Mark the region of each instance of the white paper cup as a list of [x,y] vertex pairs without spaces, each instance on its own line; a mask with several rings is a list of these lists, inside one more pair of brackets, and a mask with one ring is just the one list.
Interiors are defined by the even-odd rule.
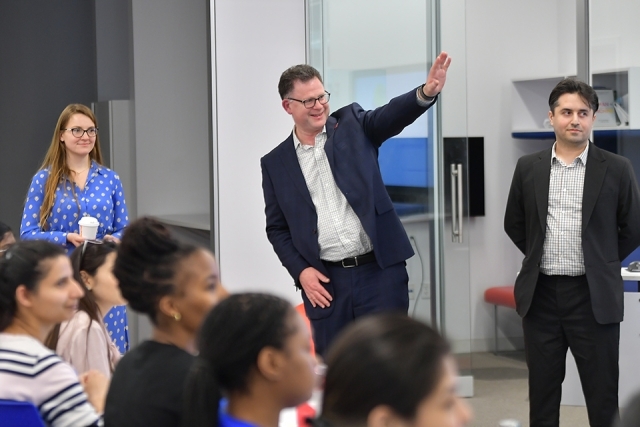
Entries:
[[79,221],[80,231],[81,236],[87,240],[95,240],[96,238],[99,225],[99,221],[95,218],[86,216]]

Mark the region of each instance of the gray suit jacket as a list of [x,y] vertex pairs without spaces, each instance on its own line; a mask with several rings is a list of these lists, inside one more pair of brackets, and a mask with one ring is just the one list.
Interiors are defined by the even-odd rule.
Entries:
[[[631,163],[626,158],[603,150],[590,143],[586,166],[582,206],[582,244],[586,273],[594,315],[599,324],[620,323],[623,318],[623,284],[620,272],[621,261],[640,245],[640,195],[635,175]],[[551,147],[549,149],[520,158],[515,170],[505,212],[504,227],[507,234],[525,256],[515,284],[516,311],[524,318],[530,308],[538,277],[546,229],[551,160]]]

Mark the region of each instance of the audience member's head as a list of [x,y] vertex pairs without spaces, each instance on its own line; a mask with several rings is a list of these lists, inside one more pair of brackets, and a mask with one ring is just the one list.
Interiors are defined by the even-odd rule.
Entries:
[[[87,313],[90,319],[99,323],[103,323],[103,318],[113,306],[126,304],[122,297],[117,280],[113,273],[113,269],[117,254],[117,245],[110,241],[96,241],[86,240],[83,244],[75,249],[70,258],[72,263],[74,278],[80,285],[84,291],[84,295],[79,302],[79,309]],[[60,333],[60,325],[57,325],[46,339],[46,346],[55,351]]]
[[212,253],[204,248],[182,243],[172,236],[169,229],[157,220],[145,217],[134,222],[127,227],[119,248],[114,270],[122,295],[126,299],[133,310],[148,316],[156,329],[160,329],[170,335],[178,334],[187,341],[194,341],[196,333],[205,317],[212,307],[228,294],[220,282],[218,268]]
[[10,227],[6,224],[0,221],[0,257],[4,256],[4,254],[10,246],[16,242],[15,237]]
[[92,320],[100,321],[113,306],[126,304],[119,289],[118,282],[113,273],[114,266],[117,256],[117,244],[111,241],[94,241],[86,240],[83,244],[75,249],[71,256],[72,265],[74,269],[74,277],[85,290],[85,295],[80,302],[80,308],[89,314]]
[[42,341],[55,324],[71,318],[77,309],[79,300],[83,295],[82,287],[74,280],[71,264],[63,248],[44,241],[34,240],[15,243],[6,253],[4,258],[0,260],[0,332],[10,328],[14,333],[21,331]]
[[[206,319],[199,334],[199,356],[189,378],[185,400],[187,406],[183,418],[183,426],[217,426],[219,403],[223,395],[229,399],[228,414],[234,418],[260,425],[268,424],[269,414],[276,417],[283,408],[295,406],[309,399],[312,393],[315,381],[315,357],[311,354],[309,330],[301,317],[287,301],[272,295],[248,293],[232,295],[215,307]],[[258,413],[264,418],[256,419],[249,415]]]
[[337,427],[346,426],[383,427],[390,425],[424,427],[450,427],[466,425],[470,418],[470,409],[456,394],[456,367],[447,342],[436,332],[425,324],[400,314],[384,314],[370,316],[357,321],[343,331],[328,351],[326,362],[328,367],[325,384],[321,419],[313,422],[318,425],[327,424]]

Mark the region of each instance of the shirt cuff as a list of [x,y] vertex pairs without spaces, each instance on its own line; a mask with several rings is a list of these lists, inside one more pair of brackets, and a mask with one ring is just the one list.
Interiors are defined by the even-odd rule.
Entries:
[[416,99],[419,106],[423,107],[427,107],[433,104],[437,98],[439,96],[438,95],[431,97],[424,95],[422,89],[424,85],[422,85],[416,89]]

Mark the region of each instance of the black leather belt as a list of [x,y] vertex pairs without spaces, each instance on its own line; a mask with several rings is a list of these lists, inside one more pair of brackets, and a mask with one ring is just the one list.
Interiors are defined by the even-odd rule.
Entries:
[[333,266],[339,266],[345,268],[350,268],[355,267],[374,262],[376,259],[373,251],[362,255],[346,258],[340,261],[323,261],[325,264]]

